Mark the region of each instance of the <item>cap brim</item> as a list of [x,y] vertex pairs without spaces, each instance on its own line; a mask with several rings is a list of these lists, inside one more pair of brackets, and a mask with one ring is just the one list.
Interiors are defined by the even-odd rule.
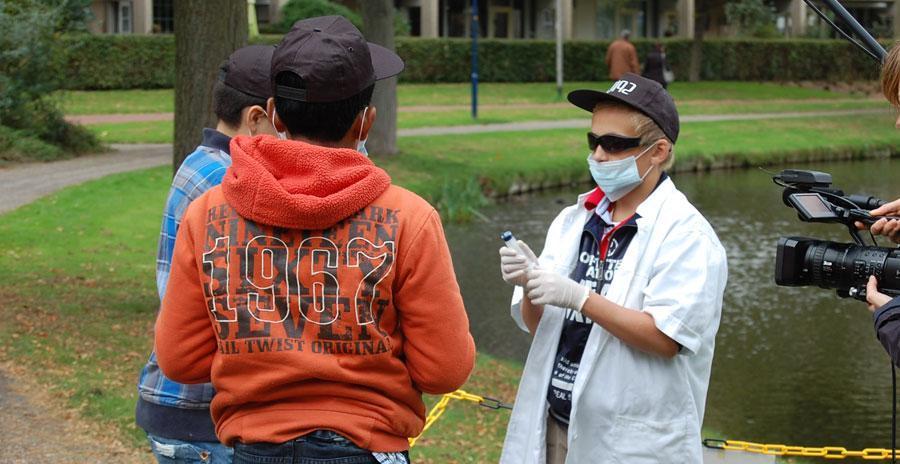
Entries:
[[404,70],[405,65],[402,59],[394,52],[382,46],[369,42],[368,44],[376,81],[395,76]]
[[629,106],[630,107],[634,107],[632,103],[615,95],[599,91],[584,89],[571,91],[567,96],[568,101],[574,105],[589,112],[593,113],[595,107],[599,102],[606,101],[613,101],[620,102]]

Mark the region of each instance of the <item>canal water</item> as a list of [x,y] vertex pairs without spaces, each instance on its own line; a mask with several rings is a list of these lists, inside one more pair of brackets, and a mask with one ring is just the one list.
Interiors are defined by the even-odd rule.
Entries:
[[[781,189],[771,181],[771,174],[756,169],[674,174],[674,183],[711,222],[728,253],[729,275],[715,355],[704,426],[721,434],[721,438],[813,446],[835,445],[853,448],[890,447],[891,375],[889,358],[875,337],[871,315],[862,301],[838,298],[833,291],[816,287],[788,288],[775,286],[773,273],[778,236],[797,235],[844,242],[852,241],[843,226],[803,224],[781,200]],[[447,225],[446,230],[478,350],[495,356],[522,362],[526,356],[531,337],[520,331],[510,318],[508,304],[513,290],[500,279],[498,250],[502,244],[497,235],[509,229],[539,253],[548,224],[564,206],[572,203],[583,188],[551,191],[505,200],[482,211],[487,219],[464,225]],[[832,173],[835,186],[849,193],[866,193],[890,200],[900,196],[900,161],[880,160],[788,166],[799,169],[812,169]]]

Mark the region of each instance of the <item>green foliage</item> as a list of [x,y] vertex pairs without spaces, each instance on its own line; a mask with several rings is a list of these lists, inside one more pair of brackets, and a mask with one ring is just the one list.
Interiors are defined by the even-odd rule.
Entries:
[[[878,79],[879,68],[872,60],[844,41],[801,39],[716,39],[703,41],[702,80],[771,81],[810,80],[845,81]],[[174,87],[174,38],[170,35],[142,36],[112,35],[67,35],[58,40],[62,46],[57,58],[64,64],[65,88],[87,90],[92,89],[169,88]],[[552,82],[555,78],[555,45],[551,40],[479,40],[480,81],[485,82]],[[397,38],[397,53],[406,61],[406,69],[399,77],[402,83],[465,82],[470,81],[471,43],[466,39],[441,39]],[[566,81],[608,81],[607,69],[603,61],[609,41],[568,41],[564,47]],[[666,47],[668,62],[677,76],[689,75],[691,41],[687,39],[662,40]],[[646,56],[655,40],[634,40],[640,57]],[[282,39],[277,35],[262,35],[251,42],[262,44],[276,44]]]
[[[846,42],[834,40],[803,40],[718,39],[703,41],[703,62],[701,68],[701,80],[783,81],[788,80],[814,80],[847,81],[877,78],[879,70],[875,63]],[[545,82],[555,80],[555,44],[551,41],[521,40],[484,40],[479,42],[480,80],[487,82]],[[406,62],[406,69],[401,76],[401,82],[464,82],[470,79],[470,41],[462,39],[406,39],[397,41],[397,51]],[[607,69],[603,61],[609,42],[597,41],[569,41],[564,46],[565,66],[564,72],[566,81],[600,81],[608,79]],[[691,41],[687,39],[662,40],[666,47],[668,61],[677,76],[689,75]],[[649,40],[634,40],[639,56],[645,56],[655,41]]]
[[5,31],[0,36],[0,126],[4,142],[0,145],[0,161],[18,161],[27,159],[44,160],[60,158],[63,151],[67,154],[78,154],[99,149],[100,145],[88,131],[66,123],[52,98],[52,93],[59,88],[64,74],[62,64],[55,58],[60,50],[56,28],[68,21],[72,25],[78,21],[70,17],[66,6],[76,2],[64,2],[54,5],[27,0],[8,2],[0,0],[0,30]]
[[343,16],[356,26],[357,28],[362,29],[362,19],[360,15],[344,6],[327,0],[289,0],[282,8],[281,12],[282,16],[280,32],[285,32],[289,31],[294,23],[299,20],[313,17],[335,15]]
[[[290,30],[295,22],[302,19],[320,16],[337,15],[345,17],[359,29],[364,32],[363,20],[359,13],[344,6],[328,0],[290,0],[282,9],[282,18],[281,23],[270,25],[260,30],[272,34],[283,34]],[[397,37],[409,37],[411,27],[405,15],[399,12],[394,17],[394,32]]]
[[433,195],[430,199],[441,214],[444,219],[453,222],[468,222],[474,217],[486,219],[477,209],[487,206],[488,200],[484,195],[482,187],[474,177],[466,179],[444,179],[442,188]]
[[103,35],[77,34],[64,36],[60,40],[61,47],[58,59],[65,62],[66,76],[65,87],[69,89],[93,90],[92,89],[170,88],[174,87],[175,51],[174,35],[166,34],[144,36],[134,35]]
[[765,0],[735,0],[728,2],[725,6],[725,11],[728,24],[732,26],[737,34],[743,36],[748,36],[760,38],[769,38],[775,36],[777,32],[774,26],[776,20],[774,8],[763,1]]
[[0,166],[14,162],[20,162],[32,160],[39,161],[48,161],[60,158],[63,152],[57,147],[47,143],[25,132],[0,125]]
[[57,10],[56,31],[63,32],[82,32],[86,31],[88,22],[94,18],[90,8],[92,0],[39,0],[43,4],[51,7]]
[[21,127],[20,122],[23,110],[29,103],[44,97],[57,88],[61,73],[52,58],[53,43],[56,37],[54,27],[58,14],[56,10],[44,7],[29,0],[10,2],[0,0],[0,28],[3,32],[0,36],[0,124]]

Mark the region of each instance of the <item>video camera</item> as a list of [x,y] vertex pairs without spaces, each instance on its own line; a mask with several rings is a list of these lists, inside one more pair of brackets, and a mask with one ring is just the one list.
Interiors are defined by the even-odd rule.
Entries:
[[805,222],[838,223],[846,226],[855,244],[834,242],[802,237],[780,237],[777,246],[775,277],[776,284],[782,286],[805,286],[814,285],[828,289],[835,289],[840,297],[851,297],[865,301],[866,286],[869,276],[874,275],[878,279],[880,291],[893,297],[900,295],[900,249],[880,247],[866,244],[855,224],[856,220],[865,224],[872,224],[878,219],[871,216],[867,211],[883,205],[885,201],[874,197],[862,195],[844,195],[843,191],[832,187],[832,178],[830,174],[816,171],[794,170],[784,170],[772,178],[774,182],[783,187],[783,200],[786,205],[796,210],[800,220]]

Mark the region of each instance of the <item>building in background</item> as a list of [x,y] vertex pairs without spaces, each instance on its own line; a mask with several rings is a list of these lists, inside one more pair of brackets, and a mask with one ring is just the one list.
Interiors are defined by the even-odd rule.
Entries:
[[[563,34],[567,40],[608,40],[618,37],[622,30],[629,29],[633,38],[652,37],[677,37],[688,38],[693,36],[695,0],[563,0]],[[556,0],[479,0],[480,37],[511,39],[555,39]],[[95,18],[88,27],[95,33],[132,34],[172,33],[174,29],[173,0],[93,0],[91,8]],[[399,13],[407,19],[412,36],[431,38],[444,37],[469,37],[471,33],[471,0],[394,0]],[[802,0],[771,0],[776,13],[776,27],[779,33],[788,37],[836,37],[829,27],[824,26]],[[841,3],[870,31],[878,38],[900,37],[900,21],[894,21],[900,14],[900,0],[846,0]],[[730,35],[724,16],[724,0],[709,11],[705,34],[712,37]],[[280,8],[288,0],[255,0],[257,19],[261,25],[278,22]],[[358,11],[361,0],[332,0]]]
[[[91,8],[94,18],[89,24],[89,30],[94,33],[125,34],[147,34],[174,33],[174,0],[93,0]],[[257,19],[260,24],[267,24],[278,21],[280,8],[288,0],[255,0]]]

